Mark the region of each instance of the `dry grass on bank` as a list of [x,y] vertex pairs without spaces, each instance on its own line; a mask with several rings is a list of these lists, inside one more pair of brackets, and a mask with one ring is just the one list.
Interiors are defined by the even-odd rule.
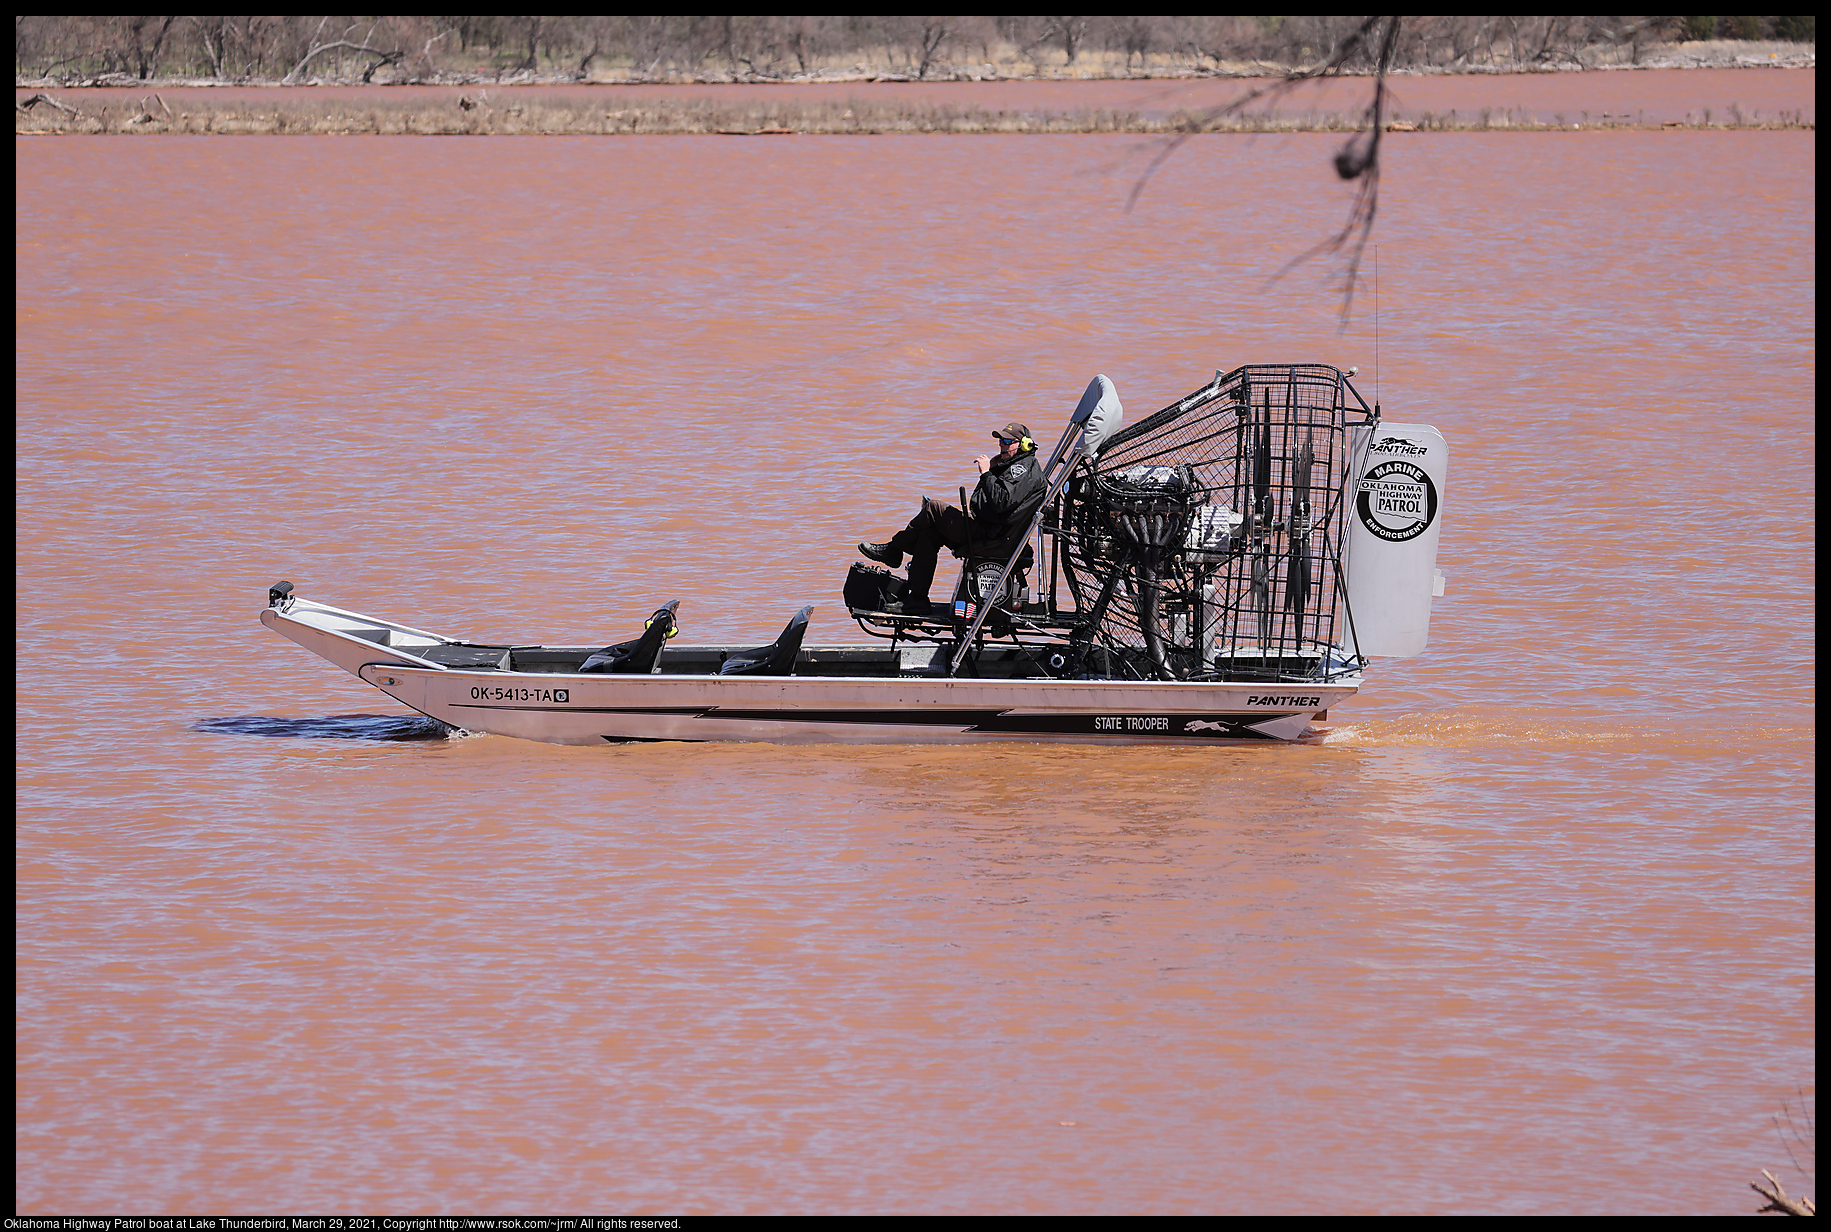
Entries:
[[[386,19],[397,50],[424,46],[419,55],[366,55],[345,40],[295,76],[289,72],[318,33],[299,43],[312,19],[281,19],[268,35],[295,45],[247,65],[227,52],[236,19],[187,19],[137,73],[128,71],[142,44],[132,19],[24,18],[16,58],[15,88],[119,87],[142,90],[191,85],[451,85],[482,89],[521,85],[908,82],[1276,77],[1306,68],[1360,19],[1324,18],[1287,19],[1173,18],[1015,19],[1029,31],[1018,41],[996,34],[979,19],[876,19],[877,35],[901,30],[900,41],[862,41],[851,19],[811,19],[825,30],[809,30],[806,18],[739,18],[734,42],[682,40],[692,23],[650,28],[638,54],[631,29],[586,28],[599,19]],[[1763,40],[1662,41],[1618,31],[1606,38],[1593,21],[1546,18],[1407,18],[1394,74],[1473,75],[1605,70],[1815,66],[1815,42]],[[488,50],[474,29],[468,52],[435,29],[453,21],[535,23],[509,38],[500,27]],[[1084,23],[1071,59],[1062,40],[1063,21]],[[544,55],[530,61],[526,38],[540,30]],[[1344,69],[1345,75],[1371,75],[1374,62],[1366,58]],[[919,30],[939,34],[933,46],[912,36]],[[211,21],[218,24],[216,45],[205,38]]]
[[[1123,111],[1022,112],[908,102],[785,102],[764,104],[661,98],[626,107],[586,94],[525,99],[479,90],[436,105],[423,99],[360,101],[290,94],[270,100],[185,102],[175,109],[157,93],[128,95],[102,103],[71,104],[46,91],[16,104],[16,135],[118,133],[385,135],[502,135],[1014,133],[1349,132],[1361,126],[1361,112],[1275,112],[1146,116]],[[1547,131],[1578,128],[1816,129],[1799,111],[1767,116],[1733,107],[1727,112],[1702,111],[1680,122],[1648,123],[1636,115],[1560,116],[1549,122],[1511,109],[1485,108],[1467,114],[1426,112],[1393,121],[1394,131]]]

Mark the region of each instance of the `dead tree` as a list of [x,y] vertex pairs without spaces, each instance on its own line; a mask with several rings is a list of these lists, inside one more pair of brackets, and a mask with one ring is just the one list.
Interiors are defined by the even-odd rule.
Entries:
[[1073,65],[1077,59],[1082,42],[1088,30],[1089,18],[1082,16],[1054,16],[1047,19],[1053,23],[1046,31],[1043,37],[1047,38],[1052,35],[1061,40],[1066,58],[1066,64]]
[[16,110],[28,112],[35,106],[41,103],[46,104],[73,118],[80,118],[81,112],[61,102],[45,93],[40,92],[16,104]]
[[312,60],[327,52],[335,50],[349,50],[378,58],[362,73],[362,81],[366,84],[370,83],[374,72],[383,65],[400,63],[406,54],[401,50],[388,50],[370,46],[369,41],[375,31],[373,26],[360,44],[347,41],[347,36],[356,29],[354,25],[344,32],[345,38],[321,44],[316,40],[330,18],[324,17],[312,37],[308,52],[281,81],[281,85],[294,84],[299,75]]
[[167,35],[177,18],[173,16],[164,17],[153,38],[150,48],[143,46],[141,33],[157,18],[137,16],[131,20],[129,27],[132,36],[133,50],[139,77],[143,81],[151,77]]
[[953,34],[952,19],[942,16],[915,16],[895,17],[884,23],[883,31],[886,42],[892,50],[900,50],[916,73],[917,78],[925,80],[928,73],[942,60],[941,47]]

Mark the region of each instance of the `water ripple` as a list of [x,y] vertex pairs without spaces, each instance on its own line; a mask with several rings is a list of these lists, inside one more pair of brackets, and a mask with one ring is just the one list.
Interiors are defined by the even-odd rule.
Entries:
[[456,729],[426,715],[391,715],[349,714],[324,717],[232,716],[203,719],[192,725],[192,730],[206,733],[296,739],[340,739],[386,741],[437,741],[452,738]]

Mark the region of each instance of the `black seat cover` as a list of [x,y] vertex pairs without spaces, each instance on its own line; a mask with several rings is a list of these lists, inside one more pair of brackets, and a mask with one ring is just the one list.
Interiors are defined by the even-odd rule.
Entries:
[[674,616],[680,600],[673,600],[654,612],[646,624],[643,634],[635,638],[609,646],[587,658],[578,670],[582,673],[627,674],[648,674],[653,672],[667,638],[678,627]]
[[780,637],[766,646],[757,646],[752,650],[742,650],[728,658],[718,670],[719,675],[795,675],[795,655],[800,654],[800,644],[807,633],[807,619],[813,615],[813,608],[809,607],[795,612],[795,618],[788,622]]
[[772,644],[734,653],[721,666],[719,674],[783,676],[791,675],[813,610],[812,605],[801,609],[788,623],[780,637]]
[[[982,599],[981,590],[995,582],[1008,557],[983,556],[976,553],[965,562],[962,573],[963,591],[976,600]],[[1026,542],[1006,582],[1005,591],[1000,598],[1001,602],[1010,602],[1027,580],[1028,572],[1035,564],[1035,554],[1032,546]]]

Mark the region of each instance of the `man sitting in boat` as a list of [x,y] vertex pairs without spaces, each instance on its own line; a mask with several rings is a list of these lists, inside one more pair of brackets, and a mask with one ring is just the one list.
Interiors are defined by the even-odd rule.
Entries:
[[981,475],[969,502],[969,513],[924,495],[921,509],[904,528],[885,543],[861,542],[857,548],[865,556],[894,568],[909,554],[908,582],[902,599],[885,605],[891,614],[926,615],[931,611],[929,592],[941,546],[961,556],[970,550],[975,557],[1007,557],[1018,547],[1046,493],[1041,464],[1036,459],[1036,444],[1025,425],[1013,422],[991,433],[1001,443],[997,457],[983,455],[974,459]]

